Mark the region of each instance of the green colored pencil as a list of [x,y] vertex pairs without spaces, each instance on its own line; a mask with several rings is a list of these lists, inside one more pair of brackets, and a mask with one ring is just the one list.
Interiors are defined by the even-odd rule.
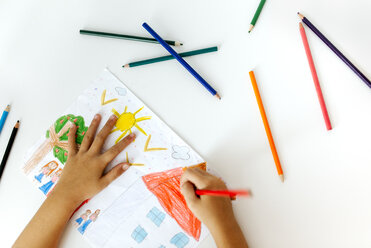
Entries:
[[[118,34],[103,32],[87,30],[80,30],[80,34],[87,35],[97,36],[104,37],[120,39],[136,41],[152,43],[159,43],[156,39],[152,38],[135,36],[130,35]],[[184,45],[180,42],[176,41],[165,40],[166,43],[173,46],[179,46]]]
[[261,0],[260,4],[259,5],[251,22],[250,29],[249,28],[249,33],[251,32],[255,25],[258,19],[264,5],[266,1],[267,0]]
[[[175,58],[171,55],[167,55],[169,56],[155,57],[157,58],[148,59],[130,63],[123,66],[125,68],[133,67],[155,63],[170,60]],[[219,47],[215,46],[213,47],[212,47],[196,50],[180,53],[178,54],[182,57],[187,57],[202,54],[207,53],[214,52],[218,50],[218,48]]]

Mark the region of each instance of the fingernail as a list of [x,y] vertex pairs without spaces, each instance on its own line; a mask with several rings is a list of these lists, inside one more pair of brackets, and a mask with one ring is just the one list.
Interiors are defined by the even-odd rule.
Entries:
[[117,116],[113,114],[114,115],[111,115],[109,119],[112,120],[118,119],[117,118]]
[[97,113],[94,117],[95,120],[99,118],[101,116],[98,114]]
[[129,168],[129,164],[127,163],[126,163],[122,165],[122,169],[125,170],[127,170]]
[[128,136],[131,138],[135,138],[136,136],[136,134],[134,133],[132,133]]

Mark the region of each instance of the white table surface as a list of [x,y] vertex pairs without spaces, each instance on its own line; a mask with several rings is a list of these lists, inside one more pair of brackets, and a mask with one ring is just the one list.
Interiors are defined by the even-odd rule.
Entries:
[[[293,0],[267,1],[256,27],[250,35],[246,32],[259,1],[190,0],[186,1],[162,0],[150,1],[106,0],[54,1],[0,0],[0,109],[12,103],[12,109],[0,138],[0,156],[5,149],[12,127],[17,119],[21,119],[21,126],[0,184],[0,247],[10,247],[44,199],[20,171],[24,153],[71,102],[107,67],[171,127],[203,156],[210,166],[219,172],[232,188],[250,188],[254,198],[237,200],[234,204],[237,217],[251,247],[267,248],[346,247],[371,247],[371,111],[371,90],[324,45],[310,30],[306,29],[333,127],[331,132],[326,131],[298,28],[299,20],[295,12],[301,11],[370,78],[371,74],[371,31],[371,2],[367,0]],[[222,102],[213,97],[188,73],[175,61],[122,70],[121,65],[134,60],[167,54],[160,45],[94,37],[80,35],[78,31],[83,28],[142,35],[148,35],[141,25],[145,20],[164,38],[180,40],[185,44],[177,51],[184,51],[219,45],[220,52],[186,59],[221,93]],[[285,175],[286,181],[282,185],[277,174],[248,74],[254,68]],[[73,228],[66,231],[60,247],[90,247]],[[211,238],[202,243],[201,248],[215,247]]]

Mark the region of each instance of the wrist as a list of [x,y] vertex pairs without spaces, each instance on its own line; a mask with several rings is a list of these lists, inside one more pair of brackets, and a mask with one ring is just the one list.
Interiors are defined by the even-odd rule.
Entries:
[[68,194],[56,187],[50,194],[48,197],[49,198],[54,201],[56,201],[67,210],[71,210],[73,211],[80,205],[82,201],[79,200],[72,197]]

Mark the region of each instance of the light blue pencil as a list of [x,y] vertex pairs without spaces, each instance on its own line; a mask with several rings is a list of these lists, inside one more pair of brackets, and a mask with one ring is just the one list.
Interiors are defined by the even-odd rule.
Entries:
[[217,97],[220,101],[221,98],[220,96],[216,91],[216,90],[211,87],[193,68],[173,49],[146,23],[141,24],[159,43],[185,68],[206,88],[212,95]]
[[9,112],[10,110],[10,105],[7,105],[7,106],[4,111],[1,117],[0,122],[0,134],[2,130],[6,120]]

